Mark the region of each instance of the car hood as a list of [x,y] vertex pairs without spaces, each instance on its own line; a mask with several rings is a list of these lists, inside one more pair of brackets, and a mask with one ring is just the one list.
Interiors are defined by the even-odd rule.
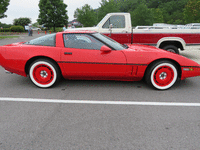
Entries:
[[129,63],[138,64],[136,63],[140,62],[140,64],[144,64],[147,65],[156,60],[161,59],[166,59],[175,61],[182,66],[197,66],[199,67],[200,65],[196,62],[185,57],[174,53],[163,50],[152,46],[141,45],[137,44],[128,44],[129,48],[124,50],[123,51],[126,56],[128,64]]
[[166,51],[152,46],[137,44],[128,44],[126,45],[130,48],[126,49],[131,51],[146,52],[150,52],[165,53],[170,53]]

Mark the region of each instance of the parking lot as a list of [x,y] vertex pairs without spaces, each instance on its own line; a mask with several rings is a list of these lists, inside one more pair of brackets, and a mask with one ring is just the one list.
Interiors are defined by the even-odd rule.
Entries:
[[[0,66],[0,135],[0,149],[5,150],[28,149],[46,149],[93,150],[146,150],[151,149],[166,150],[183,149],[194,150],[199,149],[200,129],[200,102],[199,98],[200,94],[200,77],[189,78],[182,81],[178,81],[171,89],[164,91],[157,91],[147,86],[143,81],[135,82],[103,81],[96,81],[62,80],[59,85],[49,89],[42,89],[38,88],[31,83],[30,79],[14,74],[5,74],[4,69]],[[180,54],[193,60],[200,64],[200,50],[196,49],[191,49],[180,53]],[[9,44],[14,42],[27,41],[33,38],[43,35],[35,33],[32,38],[25,35],[15,39],[8,39],[0,40],[0,45]]]

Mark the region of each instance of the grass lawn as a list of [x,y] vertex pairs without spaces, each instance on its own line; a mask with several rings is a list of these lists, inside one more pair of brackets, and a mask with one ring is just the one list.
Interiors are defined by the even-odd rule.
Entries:
[[10,38],[18,38],[20,36],[0,36],[0,41],[1,39]]

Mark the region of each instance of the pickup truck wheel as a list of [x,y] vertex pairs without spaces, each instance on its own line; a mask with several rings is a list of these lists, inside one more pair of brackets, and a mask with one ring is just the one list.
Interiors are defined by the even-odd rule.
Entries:
[[156,63],[149,67],[145,75],[145,79],[147,83],[148,84],[156,89],[161,90],[165,90],[170,88],[174,85],[177,80],[178,76],[177,66],[170,61],[164,60],[162,61],[156,62]]
[[179,54],[179,51],[177,47],[173,45],[169,45],[162,48],[163,49],[167,51],[172,52],[178,54]]
[[51,61],[47,59],[39,59],[35,61],[30,65],[29,74],[31,81],[37,86],[41,88],[48,88],[52,86],[58,82],[61,76],[59,68]]

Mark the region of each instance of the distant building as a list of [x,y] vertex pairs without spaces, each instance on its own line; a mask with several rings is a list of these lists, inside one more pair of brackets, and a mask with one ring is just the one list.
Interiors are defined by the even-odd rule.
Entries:
[[74,20],[68,22],[68,27],[71,26],[72,26],[72,23],[75,27],[78,26],[83,26],[83,24],[82,24],[78,21],[76,20],[78,19],[74,19]]

